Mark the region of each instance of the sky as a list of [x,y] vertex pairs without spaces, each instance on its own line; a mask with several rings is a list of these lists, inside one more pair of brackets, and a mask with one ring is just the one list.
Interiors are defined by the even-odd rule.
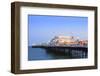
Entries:
[[58,35],[65,36],[72,36],[79,37],[81,39],[88,39],[88,17],[70,16],[55,16],[39,15],[28,15],[28,45],[31,46],[33,44],[37,44],[46,43],[50,41],[50,40],[56,36],[60,36]]

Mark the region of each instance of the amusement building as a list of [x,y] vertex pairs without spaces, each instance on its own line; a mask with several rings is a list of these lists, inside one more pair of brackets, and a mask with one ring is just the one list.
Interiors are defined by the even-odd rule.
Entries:
[[80,40],[79,37],[69,36],[56,36],[52,39],[51,40],[49,43],[49,45],[54,46],[87,46],[88,44],[88,40]]

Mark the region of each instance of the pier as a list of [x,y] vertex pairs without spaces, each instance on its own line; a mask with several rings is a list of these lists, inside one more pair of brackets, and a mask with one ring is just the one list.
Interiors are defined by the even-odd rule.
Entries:
[[89,49],[85,46],[32,46],[32,48],[42,48],[47,50],[47,52],[57,54],[66,54],[67,55],[68,54],[72,56],[74,58],[87,58],[88,50]]

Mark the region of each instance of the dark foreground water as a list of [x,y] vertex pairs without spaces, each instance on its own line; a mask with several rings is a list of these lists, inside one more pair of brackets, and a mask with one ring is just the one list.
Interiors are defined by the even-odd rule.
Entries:
[[[68,51],[68,49],[66,49],[66,52],[64,52],[54,51],[42,48],[36,48],[28,47],[28,60],[47,60],[60,59],[76,59],[83,58],[87,58],[87,52],[85,52],[78,50],[74,50],[76,51],[72,50],[70,54]],[[62,48],[62,50],[63,50],[63,49]]]

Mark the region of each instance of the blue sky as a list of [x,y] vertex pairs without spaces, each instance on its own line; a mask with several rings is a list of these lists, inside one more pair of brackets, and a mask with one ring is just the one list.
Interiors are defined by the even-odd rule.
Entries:
[[51,16],[35,15],[28,15],[28,45],[37,44],[44,43],[49,41],[55,36],[63,35],[66,36],[74,36],[78,37],[77,36],[81,38],[79,39],[88,39],[88,17],[84,17],[70,16]]

